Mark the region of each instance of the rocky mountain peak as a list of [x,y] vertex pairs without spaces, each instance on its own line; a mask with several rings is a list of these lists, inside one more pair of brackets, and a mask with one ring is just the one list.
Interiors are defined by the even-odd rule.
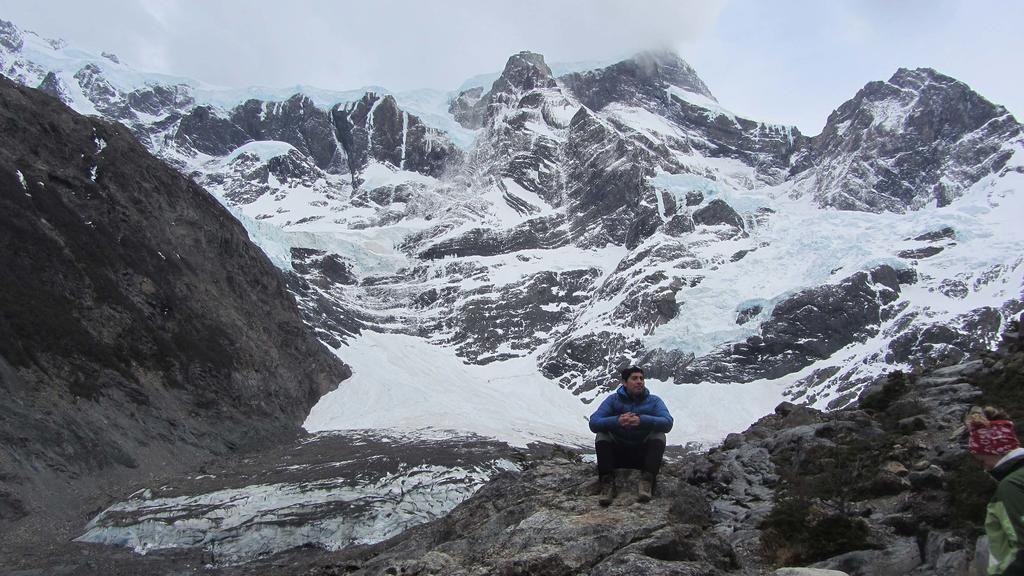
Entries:
[[903,88],[919,90],[929,83],[946,84],[964,84],[955,79],[942,74],[931,68],[922,68],[910,69],[900,67],[888,81],[889,83]]
[[543,55],[527,51],[523,51],[510,57],[501,75],[492,86],[491,93],[526,92],[537,88],[554,87],[555,83],[551,69],[546,65]]
[[[482,94],[482,88],[478,87],[463,91],[449,103],[449,111],[462,126],[471,129],[481,128],[490,119],[495,117],[501,110],[518,106],[527,94],[539,89],[557,89],[558,85],[551,70],[546,64],[543,55],[527,51],[523,51],[510,57],[501,75],[493,82],[490,91]],[[535,93],[528,100],[534,105],[543,100],[543,96]]]
[[[872,81],[830,115],[821,134],[809,140],[809,145],[794,163],[793,173],[805,172],[811,166],[821,166],[813,185],[813,193],[822,205],[851,210],[900,212],[934,203],[945,205],[982,177],[1001,169],[1012,155],[1002,144],[1022,133],[1021,126],[1004,107],[991,103],[964,83],[928,68],[910,69],[901,68],[887,81]],[[877,164],[889,167],[876,173]]]
[[0,20],[0,46],[4,47],[7,51],[15,52],[19,51],[22,47],[24,43],[21,33],[17,27],[11,22]]
[[872,126],[890,132],[921,128],[923,119],[928,118],[938,132],[927,134],[932,138],[940,138],[946,135],[958,135],[979,128],[990,120],[1006,114],[1005,108],[991,103],[962,82],[929,68],[908,69],[899,68],[888,81],[876,81],[868,83],[853,98],[842,105],[829,117],[825,131],[845,125],[852,128]]
[[666,91],[674,87],[715,101],[714,96],[692,68],[675,53],[668,51],[647,51],[602,69],[581,73],[568,74],[560,79],[576,97],[591,109],[600,110],[612,103],[641,106],[652,103],[659,104],[667,101]]
[[709,89],[697,75],[696,71],[675,52],[668,50],[642,52],[621,64],[632,63],[636,66],[635,70],[639,73],[638,77],[646,79],[653,83],[663,83],[681,88],[689,92],[696,93],[716,101]]

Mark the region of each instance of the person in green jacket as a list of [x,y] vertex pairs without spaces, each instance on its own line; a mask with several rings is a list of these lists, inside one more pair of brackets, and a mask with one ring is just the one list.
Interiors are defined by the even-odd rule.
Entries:
[[987,507],[985,529],[989,544],[988,575],[993,576],[1024,576],[1024,555],[1021,550],[1024,539],[1024,452],[1015,431],[1014,425],[1005,412],[992,407],[974,407],[968,414],[965,422],[969,433],[969,450],[998,483],[995,494]]

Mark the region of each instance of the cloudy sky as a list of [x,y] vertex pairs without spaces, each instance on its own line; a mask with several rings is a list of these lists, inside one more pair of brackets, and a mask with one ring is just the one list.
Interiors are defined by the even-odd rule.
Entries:
[[870,80],[887,79],[899,67],[931,67],[964,81],[985,96],[1024,119],[1024,75],[1020,74],[1024,40],[1018,26],[1024,19],[1024,2],[1013,0],[536,0],[493,2],[486,0],[288,0],[89,0],[0,0],[0,17],[47,37],[60,37],[88,51],[112,51],[134,68],[190,77],[224,86],[305,84],[342,90],[380,84],[394,91],[422,87],[454,89],[470,76],[500,71],[509,55],[524,49],[543,53],[549,62],[612,61],[646,48],[673,48],[692,65],[725,107],[754,119],[797,125],[804,133],[818,134],[828,114]]

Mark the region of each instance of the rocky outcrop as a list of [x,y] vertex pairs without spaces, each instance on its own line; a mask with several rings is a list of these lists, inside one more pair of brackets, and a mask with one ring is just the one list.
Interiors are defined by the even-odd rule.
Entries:
[[794,160],[791,172],[797,179],[801,192],[812,196],[820,205],[846,210],[902,212],[927,206],[945,206],[981,178],[1000,171],[1013,153],[1004,143],[1021,135],[1020,125],[1004,107],[993,104],[969,88],[966,84],[927,68],[911,70],[901,68],[887,81],[871,82],[830,115],[822,133],[808,140]]
[[670,85],[715,101],[714,97],[693,68],[673,52],[659,52],[646,52],[608,67],[590,72],[569,74],[558,79],[588,108],[597,111],[612,103],[634,103],[645,99],[654,102],[666,102],[669,97],[665,91]]
[[81,88],[85,97],[104,115],[123,122],[137,121],[137,117],[127,104],[124,96],[108,81],[99,67],[93,64],[88,64],[75,73],[74,78]]
[[758,378],[776,378],[796,371],[830,355],[849,344],[876,334],[883,321],[893,316],[894,309],[890,306],[900,294],[900,280],[895,270],[888,266],[882,266],[869,272],[859,272],[837,283],[803,291],[777,304],[766,321],[761,325],[760,334],[709,355],[700,357],[675,373],[676,382],[745,382]]
[[[663,163],[673,164],[674,151],[689,153],[695,149],[708,156],[740,159],[749,165],[757,166],[758,176],[769,182],[780,182],[788,171],[792,155],[804,139],[795,128],[762,123],[739,117],[721,108],[707,87],[687,63],[672,52],[646,52],[603,69],[563,76],[558,80],[589,110],[600,111],[612,105],[641,108],[668,120],[680,128],[681,140],[667,138],[663,149],[659,151]],[[688,170],[677,166],[668,171]]]
[[527,51],[522,51],[509,58],[502,73],[486,94],[481,94],[482,88],[474,88],[460,93],[451,103],[450,110],[463,127],[474,129],[482,127],[504,108],[511,107],[524,103],[521,98],[531,92],[540,89],[556,87],[556,82],[542,55]]
[[387,163],[396,168],[439,177],[451,166],[461,162],[461,152],[449,139],[443,131],[426,126],[419,118],[400,109],[393,96],[367,93],[363,98],[344,107],[340,106],[331,111],[331,117],[342,145],[348,157],[349,170],[354,173],[362,171],[370,160]]
[[222,156],[228,154],[245,143],[254,140],[251,136],[228,119],[219,116],[211,106],[197,106],[181,117],[178,127],[174,135],[174,140],[179,146],[212,156]]
[[542,56],[531,52],[522,52],[509,58],[501,75],[493,84],[491,90],[478,99],[469,115],[481,119],[483,130],[466,162],[487,177],[487,181],[495,180],[502,187],[502,180],[507,178],[524,189],[535,194],[552,206],[561,206],[564,202],[564,177],[561,171],[563,140],[561,136],[579,105],[561,91]]
[[742,229],[743,227],[743,221],[740,215],[730,206],[725,202],[719,199],[715,199],[703,207],[693,212],[692,218],[695,223],[709,226],[718,225],[727,225]]
[[606,123],[586,109],[581,109],[572,117],[564,153],[566,160],[565,176],[569,182],[565,194],[565,201],[573,221],[573,235],[576,243],[584,248],[602,247],[608,244],[625,245],[631,249],[652,233],[661,222],[656,213],[657,205],[654,188],[647,182],[657,164],[649,152],[621,135]]
[[165,116],[194,106],[195,102],[191,89],[188,85],[181,84],[177,85],[161,85],[157,84],[134,90],[126,95],[127,104],[134,110],[155,116]]
[[230,115],[231,122],[240,128],[254,140],[271,140],[287,142],[312,159],[317,166],[330,172],[343,173],[348,168],[343,150],[338,146],[334,131],[334,127],[326,113],[320,109],[305,95],[296,94],[284,102],[268,102],[252,99],[235,108]]
[[527,574],[544,575],[584,573],[599,575],[638,573],[660,575],[696,573],[714,575],[737,573],[737,556],[720,535],[708,530],[713,514],[704,492],[681,481],[674,470],[661,475],[656,503],[649,505],[635,504],[636,476],[620,478],[622,489],[610,508],[597,506],[591,464],[583,464],[571,453],[524,461],[524,471],[501,474],[442,519],[378,545],[344,551],[311,563],[290,552],[276,559],[292,574],[484,574]]
[[13,23],[4,20],[0,20],[0,45],[8,51],[13,52],[20,51],[24,44],[21,33]]
[[449,111],[456,120],[464,127],[471,129],[476,129],[482,127],[484,122],[484,109],[475,105],[481,100],[483,93],[483,87],[476,87],[471,89],[461,92],[450,102]]
[[511,253],[524,250],[549,249],[556,248],[566,244],[569,239],[564,226],[564,221],[560,218],[535,218],[506,231],[497,232],[489,229],[480,228],[471,230],[461,236],[435,243],[418,254],[419,259],[436,259],[448,256],[491,256]]
[[40,91],[59,99],[67,105],[71,100],[67,87],[52,71],[47,73],[42,82],[37,87]]
[[90,505],[104,484],[161,471],[177,470],[214,455],[263,445],[295,431],[315,401],[350,372],[312,336],[300,319],[282,276],[248,237],[241,225],[208,193],[149,154],[122,126],[78,115],[53,98],[0,79],[0,187],[2,251],[0,350],[4,415],[0,422],[0,437],[7,450],[0,472],[6,502],[1,522],[7,535],[21,533],[11,521],[78,513]]

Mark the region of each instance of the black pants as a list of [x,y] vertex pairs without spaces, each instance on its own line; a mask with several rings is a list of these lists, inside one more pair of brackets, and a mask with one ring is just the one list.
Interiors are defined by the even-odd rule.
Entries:
[[601,477],[612,473],[616,468],[625,468],[638,469],[656,476],[659,472],[666,444],[665,435],[661,433],[651,433],[644,442],[636,444],[630,444],[620,441],[616,441],[612,435],[604,433],[599,433],[596,438],[595,444],[596,448],[598,473]]

